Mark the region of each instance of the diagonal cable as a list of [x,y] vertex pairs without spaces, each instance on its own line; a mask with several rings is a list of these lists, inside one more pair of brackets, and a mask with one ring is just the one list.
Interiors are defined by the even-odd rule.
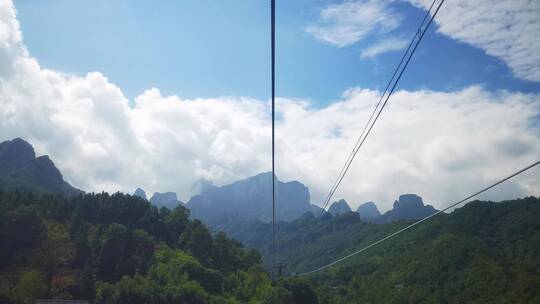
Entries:
[[335,265],[340,262],[354,256],[367,250],[385,241],[410,229],[436,216],[461,204],[482,193],[487,191],[492,188],[540,164],[540,160],[534,163],[490,185],[475,193],[468,196],[460,201],[456,202],[441,210],[417,221],[409,225],[374,242],[348,255],[338,259],[330,263],[310,271],[303,273],[297,275],[299,276],[303,276],[311,274],[325,269]]
[[[348,170],[355,156],[370,132],[372,128],[393,92],[403,73],[416,49],[433,20],[444,2],[444,0],[441,1],[425,28],[424,25],[434,6],[437,0],[434,0],[426,13],[415,34],[408,46],[393,74],[384,91],[371,114],[353,148],[339,174],[326,197],[321,210],[320,217],[324,214],[325,210]],[[380,110],[379,107],[385,96],[387,96]],[[386,94],[392,83],[394,83],[389,94]],[[395,78],[399,71],[398,79]],[[375,115],[375,120],[372,119]]]

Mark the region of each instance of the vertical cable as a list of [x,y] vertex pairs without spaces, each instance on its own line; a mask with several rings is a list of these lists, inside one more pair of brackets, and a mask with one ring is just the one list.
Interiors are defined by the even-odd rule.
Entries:
[[275,266],[275,0],[271,0],[271,96],[272,118],[272,273],[274,272]]

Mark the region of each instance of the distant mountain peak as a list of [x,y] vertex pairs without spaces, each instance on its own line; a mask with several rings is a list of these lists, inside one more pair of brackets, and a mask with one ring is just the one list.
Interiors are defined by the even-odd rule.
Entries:
[[133,196],[141,197],[139,198],[147,199],[146,193],[143,189],[139,188],[138,188],[134,191]]
[[417,219],[421,219],[434,213],[438,211],[430,205],[425,205],[421,197],[415,194],[404,194],[399,196],[398,200],[394,202],[392,210],[388,211],[376,220],[378,222],[383,223],[406,219],[408,220]]
[[[200,194],[192,196],[187,204],[193,218],[197,218],[214,227],[241,220],[255,220],[268,221],[272,219],[271,199],[272,193],[272,172],[264,172],[259,174],[221,186],[210,186],[202,188]],[[292,220],[311,210],[309,190],[306,186],[297,181],[282,182],[276,177],[276,217],[281,221],[287,221]]]
[[178,200],[177,195],[175,192],[165,192],[161,193],[159,192],[155,192],[152,196],[149,201],[153,204],[158,207],[166,207],[170,209],[174,209],[175,208],[179,205],[183,204],[182,202]]
[[352,211],[348,204],[344,199],[340,199],[340,200],[333,203],[332,204],[328,210],[328,212],[335,216],[336,215],[345,213],[350,212]]
[[358,207],[356,211],[360,216],[362,218],[377,218],[382,215],[381,214],[378,209],[375,203],[370,201],[362,204]]
[[420,208],[424,206],[424,205],[423,201],[421,197],[415,194],[403,194],[398,197],[400,198],[394,202],[393,207],[394,209],[409,208]]

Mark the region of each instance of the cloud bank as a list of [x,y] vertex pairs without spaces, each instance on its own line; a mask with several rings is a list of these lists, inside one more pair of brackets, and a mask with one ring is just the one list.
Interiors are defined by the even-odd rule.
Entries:
[[[76,186],[89,191],[132,191],[138,186],[150,191],[177,191],[182,200],[188,199],[196,182],[203,178],[221,184],[270,170],[270,116],[268,102],[240,97],[227,97],[187,100],[177,96],[163,96],[158,89],[150,89],[136,98],[131,106],[121,90],[98,71],[80,77],[42,68],[25,48],[12,2],[1,1],[0,9],[0,140],[22,137],[31,142],[39,154],[49,154],[63,173],[66,179]],[[384,210],[389,208],[398,194],[409,192],[418,193],[437,207],[441,207],[537,159],[540,154],[539,95],[508,92],[489,92],[475,86],[454,92],[414,91],[397,91],[352,167],[335,198],[344,197],[354,206],[372,199]],[[338,101],[324,108],[313,108],[309,101],[296,99],[279,99],[277,131],[277,173],[281,180],[299,179],[310,188],[313,202],[320,203],[337,174],[381,92],[353,87]],[[488,198],[501,199],[531,194],[540,195],[539,169],[490,192]]]

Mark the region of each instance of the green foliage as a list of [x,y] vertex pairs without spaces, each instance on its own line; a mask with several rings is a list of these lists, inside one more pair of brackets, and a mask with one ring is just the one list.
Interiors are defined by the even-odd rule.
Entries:
[[12,298],[18,303],[33,303],[34,298],[44,297],[48,294],[48,287],[45,279],[42,274],[37,271],[33,270],[22,273],[21,277],[12,292]]
[[[26,193],[0,191],[0,302],[31,303],[37,297],[88,299],[96,303],[413,303],[531,303],[540,302],[540,200],[534,197],[500,203],[472,202],[450,214],[444,214],[334,267],[302,279],[294,277],[272,281],[261,264],[261,255],[253,249],[245,249],[241,243],[221,232],[214,234],[198,220],[189,220],[189,211],[181,206],[171,210],[154,208],[145,200],[118,193],[111,195],[105,193],[81,195],[69,199],[58,195],[38,196]],[[318,218],[308,214],[290,223],[280,223],[277,228],[277,259],[288,263],[289,268],[301,272],[323,265],[373,242],[409,224],[405,221],[381,225],[363,223],[355,212],[338,216]],[[254,223],[227,228],[269,257],[270,224]]]
[[288,280],[284,280],[280,282],[280,286],[284,287],[291,292],[295,303],[310,304],[318,304],[318,299],[310,284],[307,280],[300,278],[294,277]]
[[28,193],[0,191],[0,293],[0,302],[32,303],[36,297],[45,297],[67,299],[87,299],[95,303],[264,303],[266,299],[281,299],[286,294],[289,300],[294,293],[292,285],[272,287],[268,274],[260,266],[262,257],[254,249],[245,249],[242,244],[223,233],[212,234],[200,221],[189,219],[189,210],[180,206],[172,210],[154,208],[146,200],[119,193],[111,195],[105,193],[81,195],[68,198],[57,195],[38,196]]
[[[498,203],[475,201],[449,214],[443,214],[333,267],[325,271],[316,273],[307,277],[317,293],[320,303],[531,303],[540,302],[540,202],[539,198],[531,197]],[[281,261],[287,261],[290,268],[300,272],[316,268],[355,251],[411,223],[407,221],[381,225],[363,223],[352,213],[329,218],[318,219],[308,215],[288,224],[282,224],[278,229],[277,258]],[[289,285],[287,290],[296,290]]]
[[208,249],[212,248],[213,239],[211,234],[207,227],[198,220],[190,221],[185,230],[180,236],[178,242],[178,246],[197,258],[201,261],[206,265],[209,265],[211,262],[211,253]]
[[5,210],[0,218],[2,220],[0,223],[0,266],[7,265],[14,263],[23,263],[29,258],[34,248],[39,245],[44,236],[45,228],[42,220],[33,206],[24,206],[13,210]]
[[294,297],[291,291],[287,290],[286,288],[280,287],[275,287],[277,288],[272,288],[269,292],[265,294],[263,301],[264,304],[271,304],[278,303],[287,304],[291,304],[295,303],[294,301]]
[[265,297],[267,293],[271,292],[271,280],[261,268],[257,267],[253,267],[248,270],[229,274],[225,281],[225,289],[232,293],[234,297],[245,303],[251,299],[260,301]]

